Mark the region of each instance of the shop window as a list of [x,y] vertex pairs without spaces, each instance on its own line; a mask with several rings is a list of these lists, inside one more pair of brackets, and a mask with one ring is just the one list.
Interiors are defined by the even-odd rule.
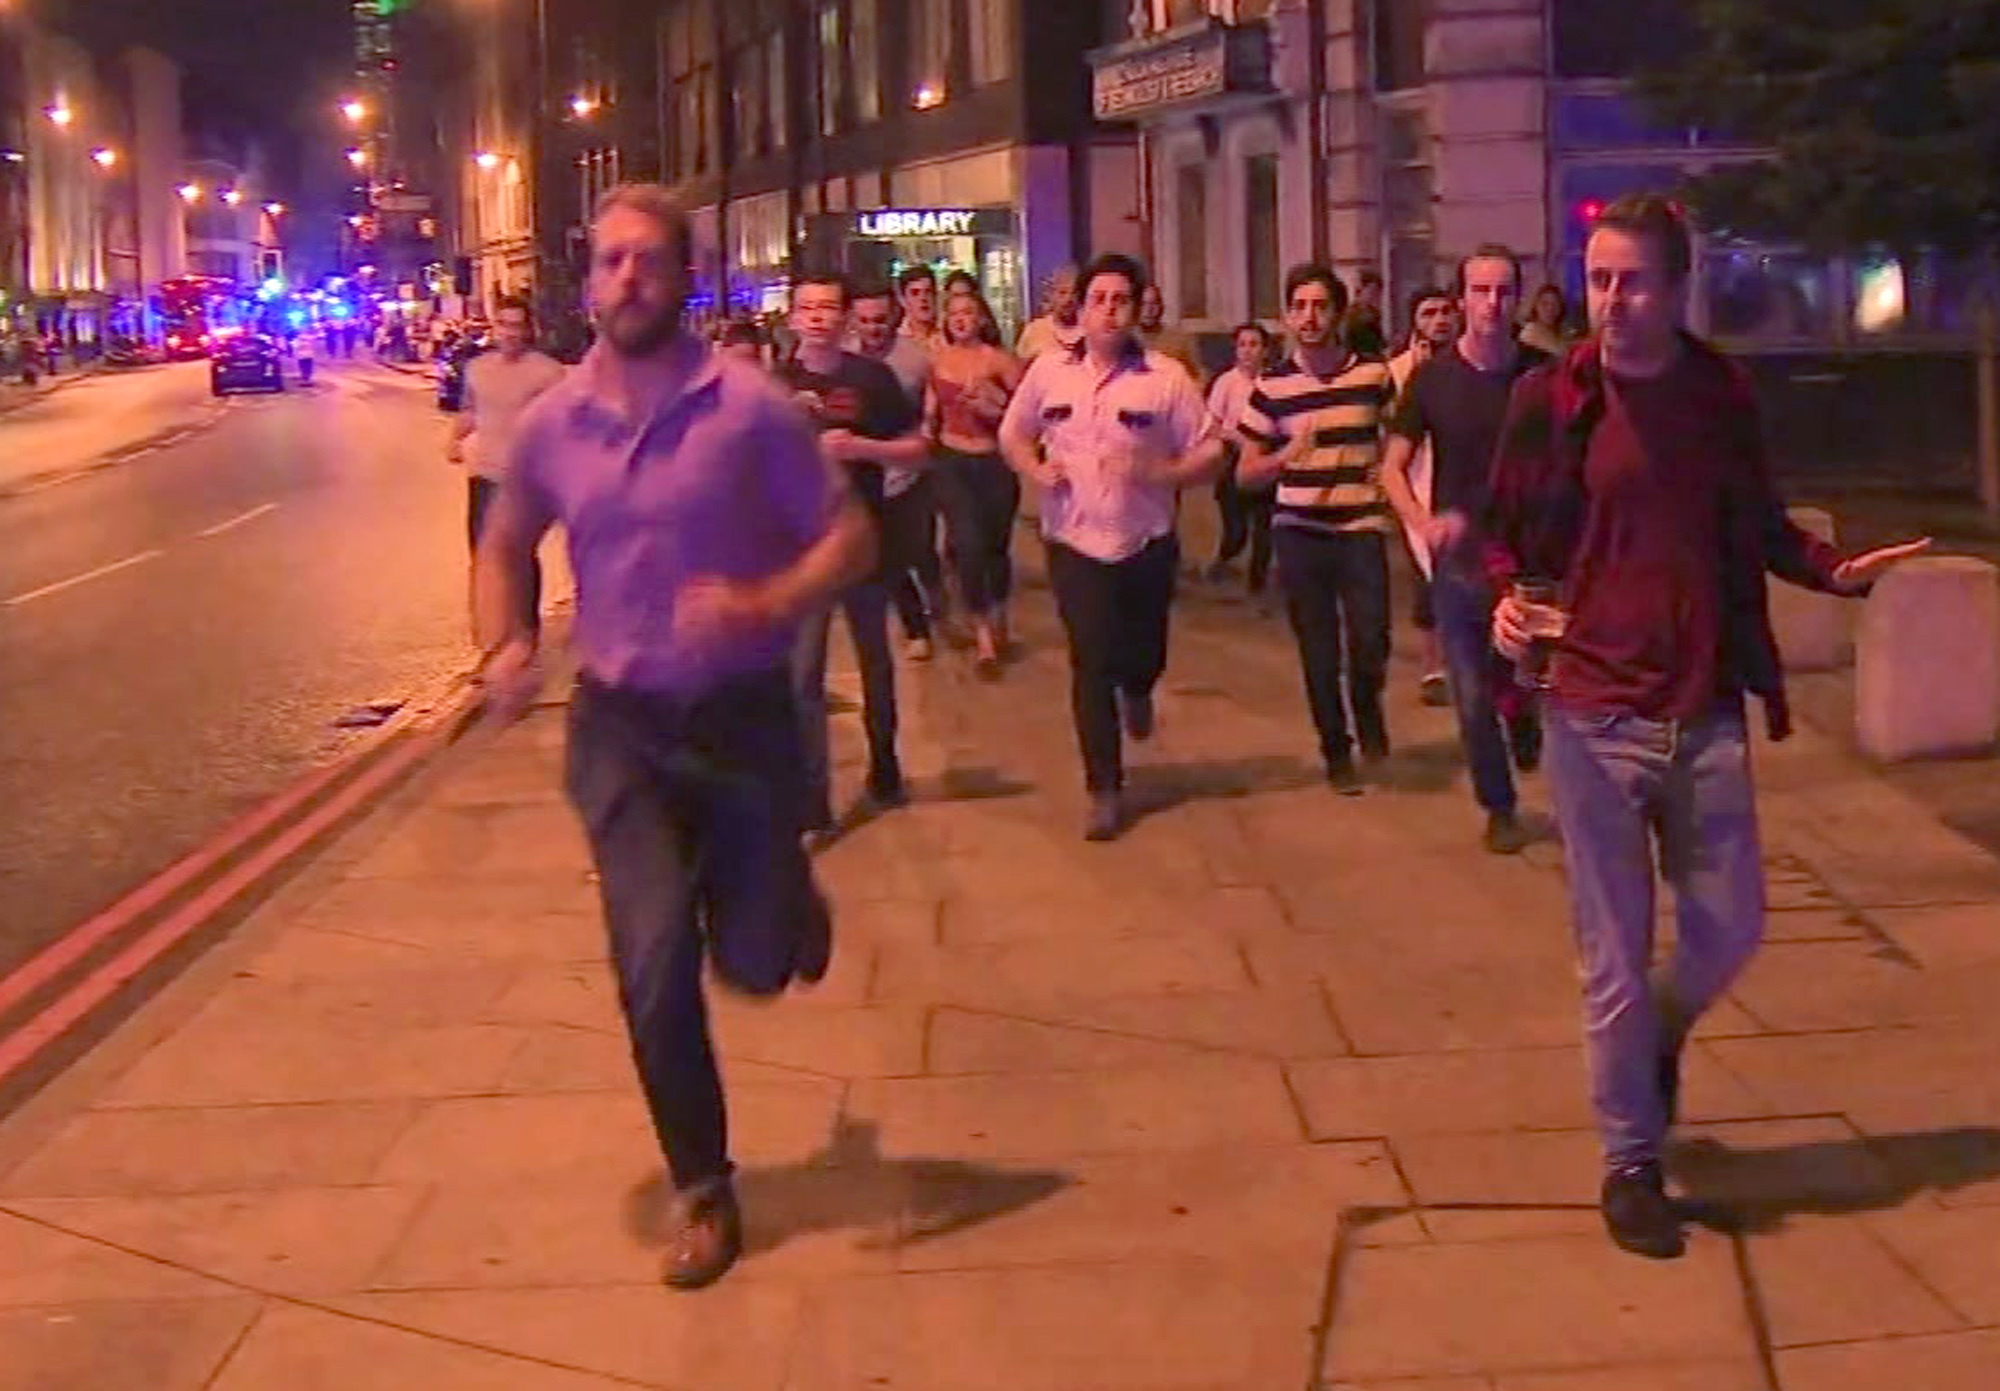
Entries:
[[[1730,244],[1708,246],[1702,259],[1700,292],[1706,305],[1709,330],[1719,338],[1770,341],[1826,341],[1834,335],[1834,281],[1826,261],[1803,253]],[[1897,297],[1901,296],[1899,269]]]
[[[865,125],[878,120],[882,113],[880,0],[850,0],[849,21],[856,117],[858,123]],[[1009,6],[992,4],[983,8],[1005,12]]]
[[971,0],[969,32],[972,82],[975,87],[981,87],[1009,79],[1014,75],[1014,17],[1017,7],[992,0]]
[[1279,160],[1275,154],[1250,156],[1244,164],[1246,255],[1251,317],[1275,320],[1282,314],[1279,220]]
[[1191,164],[1177,168],[1174,188],[1176,227],[1176,263],[1180,317],[1204,319],[1209,315],[1207,178],[1204,166]]

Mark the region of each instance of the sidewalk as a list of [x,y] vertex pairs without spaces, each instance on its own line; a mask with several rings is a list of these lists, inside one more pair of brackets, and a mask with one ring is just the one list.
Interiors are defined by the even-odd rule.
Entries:
[[[468,745],[377,814],[0,1132],[0,1388],[42,1391],[571,1391],[626,1386],[718,1391],[1240,1391],[1360,1386],[1419,1391],[1985,1391],[2000,1364],[2000,866],[1814,733],[1760,753],[1774,905],[1769,948],[1690,1053],[1681,1185],[1734,1215],[1670,1265],[1621,1256],[1602,1237],[1556,846],[1508,861],[1483,855],[1445,712],[1417,708],[1411,664],[1395,669],[1397,772],[1363,800],[1334,799],[1320,784],[1283,624],[1201,593],[1182,607],[1157,740],[1133,776],[1149,815],[1120,844],[1084,845],[1062,656],[1042,587],[1022,600],[1030,654],[999,689],[976,685],[954,660],[903,671],[905,751],[919,803],[849,834],[821,861],[839,910],[839,955],[823,986],[764,1007],[715,997],[752,1251],[725,1282],[694,1297],[659,1288],[659,1163],[626,1058],[581,841],[557,790],[562,712],[549,707],[490,746]],[[858,728],[838,717],[845,786],[856,781]]]

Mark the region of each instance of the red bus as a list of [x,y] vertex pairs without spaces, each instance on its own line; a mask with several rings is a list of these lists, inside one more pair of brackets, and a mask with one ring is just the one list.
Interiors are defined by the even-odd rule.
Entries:
[[165,326],[165,346],[169,360],[187,360],[207,356],[234,288],[233,282],[217,277],[191,275],[165,280],[160,286],[161,311]]

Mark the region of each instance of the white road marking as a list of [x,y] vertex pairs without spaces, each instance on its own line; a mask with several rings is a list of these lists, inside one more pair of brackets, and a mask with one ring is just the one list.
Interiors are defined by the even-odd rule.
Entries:
[[276,509],[280,505],[275,502],[267,502],[230,519],[196,533],[197,537],[206,538],[219,535]]
[[7,598],[4,602],[6,607],[16,607],[162,556],[164,552],[158,549],[149,549],[78,575]]

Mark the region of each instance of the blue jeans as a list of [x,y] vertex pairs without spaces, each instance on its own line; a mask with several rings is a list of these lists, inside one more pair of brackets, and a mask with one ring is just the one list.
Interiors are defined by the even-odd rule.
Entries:
[[1485,579],[1456,572],[1448,564],[1439,566],[1431,583],[1430,594],[1437,635],[1443,649],[1462,742],[1478,806],[1490,813],[1514,812],[1517,803],[1504,724],[1496,708],[1492,683],[1495,660],[1491,644],[1490,626],[1494,600]]
[[[1583,980],[1586,1041],[1594,1106],[1608,1164],[1618,1167],[1657,1160],[1668,1128],[1658,1074],[1662,1057],[1677,1050],[1696,1019],[1725,991],[1753,954],[1761,937],[1766,902],[1746,729],[1742,709],[1724,707],[1697,719],[1673,721],[1566,711],[1550,702],[1545,711],[1545,763],[1564,839],[1575,936]],[[1658,864],[1676,899],[1676,955],[1656,986],[1650,979],[1654,935],[1656,847]]]

